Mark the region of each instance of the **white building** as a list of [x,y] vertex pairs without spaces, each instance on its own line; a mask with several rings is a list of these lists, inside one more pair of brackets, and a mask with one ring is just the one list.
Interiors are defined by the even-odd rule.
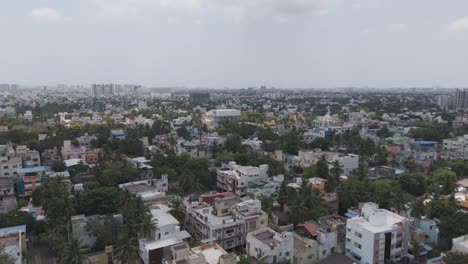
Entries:
[[247,166],[242,166],[238,165],[234,162],[229,162],[227,169],[223,169],[217,170],[217,188],[222,191],[226,191],[234,193],[239,196],[243,196],[247,195],[247,191],[249,182],[264,180],[266,181],[268,178],[268,165],[260,165],[259,167]]
[[23,113],[23,118],[25,121],[32,122],[33,120],[33,116],[32,111],[26,111],[24,115]]
[[169,250],[170,247],[177,244],[183,243],[185,239],[191,238],[187,231],[181,231],[179,221],[172,216],[169,212],[171,209],[163,205],[158,205],[157,207],[151,210],[151,212],[153,219],[157,224],[158,229],[155,232],[150,238],[139,240],[139,250],[140,258],[144,264],[157,263],[162,263],[164,252],[165,250]]
[[259,230],[248,233],[246,239],[247,243],[246,250],[248,255],[257,260],[266,263],[276,263],[280,261],[293,261],[294,243],[294,234],[291,232],[287,232],[279,233],[268,227]]
[[386,260],[399,261],[407,256],[408,252],[409,232],[410,220],[397,214],[384,209],[379,209],[377,204],[373,203],[365,203],[363,207],[360,215],[347,220],[346,241],[346,255],[351,257],[354,260],[362,264],[373,263],[383,264]]
[[452,241],[452,251],[454,251],[459,252],[464,254],[468,254],[468,234],[457,238],[453,238]]

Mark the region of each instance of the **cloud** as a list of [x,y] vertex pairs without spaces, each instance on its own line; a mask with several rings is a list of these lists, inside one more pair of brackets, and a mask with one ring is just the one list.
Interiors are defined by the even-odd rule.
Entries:
[[185,9],[206,8],[216,7],[221,9],[223,13],[236,20],[258,20],[271,19],[282,22],[292,17],[312,15],[322,15],[326,14],[330,5],[333,0],[159,0],[161,7],[181,8]]
[[65,17],[58,11],[54,9],[50,8],[37,8],[32,10],[31,15],[32,19],[36,21],[45,22],[59,22],[65,20]]
[[118,17],[133,17],[137,16],[140,11],[139,4],[140,1],[136,0],[94,0],[95,4],[97,7],[97,18],[100,19],[107,20]]
[[449,29],[456,32],[461,32],[465,31],[468,32],[468,17],[466,17],[454,21],[449,25]]

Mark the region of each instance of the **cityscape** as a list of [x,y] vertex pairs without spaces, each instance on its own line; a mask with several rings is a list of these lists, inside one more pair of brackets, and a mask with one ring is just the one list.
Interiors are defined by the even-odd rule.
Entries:
[[468,264],[468,44],[468,2],[461,0],[445,3],[433,0],[228,0],[88,0],[78,1],[37,0],[0,2],[0,27],[4,38],[0,45],[0,264],[437,264]]

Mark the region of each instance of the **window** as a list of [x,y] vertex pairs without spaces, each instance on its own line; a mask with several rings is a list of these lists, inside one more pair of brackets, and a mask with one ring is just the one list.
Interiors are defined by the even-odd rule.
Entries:
[[8,166],[3,166],[3,169],[8,169]]
[[285,256],[289,256],[289,252],[287,252],[286,251]]
[[362,238],[362,234],[356,231],[354,232],[355,236],[356,236],[360,238]]
[[360,249],[361,249],[362,246],[360,246],[362,245],[356,242],[354,242],[354,246]]

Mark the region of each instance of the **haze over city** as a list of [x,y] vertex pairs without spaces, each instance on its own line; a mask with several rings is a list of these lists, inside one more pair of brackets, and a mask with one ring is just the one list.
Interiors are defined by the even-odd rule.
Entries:
[[39,0],[35,1],[0,1],[0,30],[2,34],[0,45],[0,78],[5,82],[31,85],[113,83],[137,83],[149,86],[176,86],[217,88],[226,86],[236,88],[261,85],[289,88],[368,87],[468,87],[468,51],[468,3],[464,0],[441,1],[435,0],[287,0],[252,1],[232,0],[88,0],[75,1]]

